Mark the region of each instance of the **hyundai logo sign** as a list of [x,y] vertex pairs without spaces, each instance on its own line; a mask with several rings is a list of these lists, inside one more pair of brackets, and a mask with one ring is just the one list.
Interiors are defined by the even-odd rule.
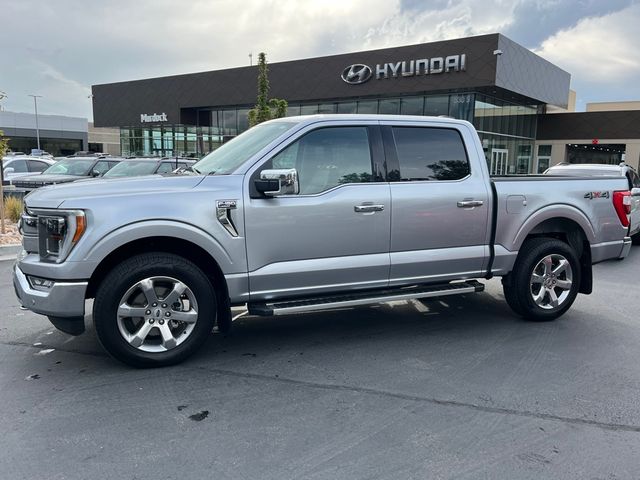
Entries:
[[[375,66],[375,80],[403,77],[408,77],[424,75],[429,75],[453,72],[462,72],[466,71],[466,54],[459,54],[442,57],[424,58],[379,64]],[[374,76],[374,70],[369,66],[362,64],[354,64],[345,68],[342,72],[341,78],[345,82],[349,84],[355,85],[364,83]]]
[[372,74],[372,70],[369,66],[362,64],[355,64],[347,67],[343,70],[341,77],[343,81],[349,84],[359,84],[363,83],[367,81],[371,78]]

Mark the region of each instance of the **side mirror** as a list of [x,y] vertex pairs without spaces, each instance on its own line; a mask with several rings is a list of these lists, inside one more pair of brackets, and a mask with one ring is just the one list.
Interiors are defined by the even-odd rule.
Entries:
[[254,184],[257,191],[266,196],[271,197],[283,195],[294,195],[299,193],[299,186],[297,169],[271,169],[269,170],[264,170],[260,172],[260,178],[255,180]]
[[4,168],[4,170],[3,170],[5,174],[10,174],[15,172],[13,171],[15,171],[13,167],[6,167],[8,168]]
[[101,175],[101,173],[97,170],[93,169],[91,173],[91,177],[100,177]]
[[634,197],[640,197],[640,188],[632,188],[631,191],[631,196]]

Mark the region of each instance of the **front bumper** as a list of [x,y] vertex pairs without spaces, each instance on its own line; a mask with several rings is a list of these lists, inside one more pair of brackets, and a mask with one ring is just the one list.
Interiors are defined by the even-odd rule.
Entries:
[[13,281],[15,292],[23,306],[29,310],[39,314],[55,317],[83,317],[85,312],[85,295],[87,288],[88,282],[84,281],[55,281],[51,287],[45,291],[33,289],[26,276],[17,264],[14,266]]

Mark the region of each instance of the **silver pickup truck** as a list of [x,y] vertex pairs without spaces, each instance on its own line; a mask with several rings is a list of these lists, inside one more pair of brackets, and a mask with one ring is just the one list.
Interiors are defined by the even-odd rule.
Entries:
[[280,119],[256,126],[203,158],[189,174],[92,181],[42,188],[28,195],[21,223],[25,246],[14,268],[14,287],[23,306],[45,316],[59,329],[76,336],[84,331],[85,300],[93,298],[93,322],[102,345],[114,357],[133,366],[162,366],[182,361],[202,345],[216,325],[224,333],[231,328],[231,306],[246,304],[251,315],[280,315],[406,299],[482,292],[481,280],[501,275],[507,302],[516,313],[534,321],[554,320],[569,308],[579,293],[592,293],[592,263],[626,257],[632,244],[628,235],[630,195],[625,178],[533,177],[490,178],[479,137],[469,122],[440,118],[399,116],[323,115]]

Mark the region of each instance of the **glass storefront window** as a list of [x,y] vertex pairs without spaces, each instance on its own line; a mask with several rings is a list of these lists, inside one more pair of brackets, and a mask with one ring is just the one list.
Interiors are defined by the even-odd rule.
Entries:
[[450,96],[448,115],[454,118],[463,120],[472,121],[473,117],[474,103],[474,94],[455,94]]
[[358,102],[358,106],[357,113],[362,114],[374,114],[378,113],[378,100],[363,100]]
[[323,103],[318,106],[318,113],[323,114],[331,114],[336,113],[336,107],[335,103]]
[[398,114],[400,106],[400,99],[381,99],[379,102],[379,107],[378,114]]
[[234,108],[233,110],[224,110],[222,113],[222,125],[224,134],[231,135],[237,135],[237,112]]
[[249,128],[248,114],[249,110],[248,108],[244,108],[242,109],[238,109],[237,114],[238,129],[238,133],[242,133],[243,132]]
[[300,105],[288,105],[287,110],[287,116],[299,116],[300,114]]
[[424,96],[418,96],[416,97],[402,97],[400,104],[400,113],[404,115],[423,115],[424,109]]
[[357,113],[357,102],[353,101],[355,102],[339,102],[337,105],[337,113],[342,114],[353,114]]
[[449,95],[440,95],[438,96],[427,96],[425,100],[425,108],[424,115],[430,116],[449,115]]
[[301,115],[308,115],[317,114],[318,112],[318,106],[319,105],[316,104],[312,105],[302,105],[301,108]]

